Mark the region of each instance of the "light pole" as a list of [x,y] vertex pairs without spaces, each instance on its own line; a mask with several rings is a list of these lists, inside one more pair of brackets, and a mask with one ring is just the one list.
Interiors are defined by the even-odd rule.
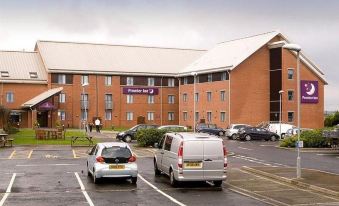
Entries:
[[279,134],[281,139],[282,137],[281,129],[282,117],[282,94],[285,92],[282,90],[279,91],[280,99],[280,108],[279,121],[280,133]]
[[86,134],[87,120],[87,102],[85,102],[85,86],[88,86],[88,83],[84,83],[83,85],[82,83],[82,92],[83,96],[84,110],[84,128]]
[[301,167],[300,148],[300,54],[301,48],[299,45],[295,44],[286,44],[282,47],[285,49],[296,52],[297,54],[297,111],[298,115],[297,128],[298,128],[297,135],[298,139],[297,144],[297,154],[298,152],[297,161],[297,178],[300,178],[301,176]]
[[193,101],[193,131],[195,134],[196,130],[196,80],[197,72],[191,72],[192,77],[193,75],[194,80],[194,84],[193,99],[194,103]]

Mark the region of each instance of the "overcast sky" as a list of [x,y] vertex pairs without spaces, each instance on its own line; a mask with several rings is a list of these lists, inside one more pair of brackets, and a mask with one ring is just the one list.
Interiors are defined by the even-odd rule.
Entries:
[[216,43],[232,39],[279,29],[291,41],[298,44],[302,47],[304,54],[323,70],[329,85],[325,87],[325,110],[339,110],[339,76],[336,69],[339,64],[339,1],[335,0],[235,0],[225,0],[183,1],[171,0],[167,1],[161,0],[124,0],[120,1],[112,0],[101,1],[61,0],[50,1],[46,0],[0,0],[0,50],[33,50],[36,40],[78,41],[85,42],[172,47],[189,48],[200,48],[207,49],[213,47]]

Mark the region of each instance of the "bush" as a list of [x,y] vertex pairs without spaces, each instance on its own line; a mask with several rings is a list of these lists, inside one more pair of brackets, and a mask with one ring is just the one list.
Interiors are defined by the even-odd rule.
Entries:
[[[323,129],[319,129],[317,130],[307,131],[303,131],[300,135],[300,140],[303,141],[305,149],[306,148],[312,148],[327,147],[328,145],[328,140],[324,137],[322,135]],[[280,146],[283,147],[295,147],[297,140],[297,135],[294,135],[294,136],[287,138],[281,141]]]
[[330,127],[335,126],[338,124],[339,124],[339,111],[334,112],[336,113],[330,115],[326,117],[324,123],[326,127]]
[[153,143],[158,143],[166,132],[166,130],[162,130],[151,128],[153,129],[146,129],[138,130],[136,134],[136,138],[139,146],[145,147],[149,146],[153,146],[155,144]]

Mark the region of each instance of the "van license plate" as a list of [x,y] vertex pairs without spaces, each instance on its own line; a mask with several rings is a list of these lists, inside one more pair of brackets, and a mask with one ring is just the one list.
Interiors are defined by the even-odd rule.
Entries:
[[184,165],[185,168],[202,168],[202,162],[185,162]]
[[121,169],[125,169],[125,165],[109,165],[109,169],[115,169],[120,170]]

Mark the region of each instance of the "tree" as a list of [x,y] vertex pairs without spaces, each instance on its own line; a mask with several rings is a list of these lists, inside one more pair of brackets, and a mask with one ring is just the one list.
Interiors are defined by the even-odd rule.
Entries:
[[10,110],[4,106],[2,105],[0,105],[0,122],[2,126],[4,131],[8,132],[10,129]]
[[339,124],[339,111],[334,112],[336,113],[330,115],[325,118],[325,122],[324,123],[326,127],[331,127]]

